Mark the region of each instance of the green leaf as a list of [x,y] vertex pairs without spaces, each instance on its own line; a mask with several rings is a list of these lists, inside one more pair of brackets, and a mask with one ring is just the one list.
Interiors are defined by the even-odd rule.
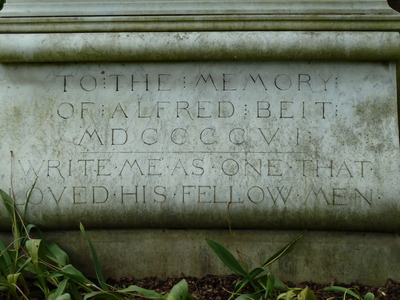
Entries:
[[265,290],[265,294],[264,292],[265,299],[269,299],[268,298],[274,291],[275,282],[275,278],[272,274],[268,274],[267,277],[267,284]]
[[81,231],[88,243],[91,251],[93,261],[97,278],[100,285],[103,290],[108,291],[109,289],[105,281],[104,277],[102,273],[100,263],[97,254],[93,245],[86,232],[82,223],[80,223],[80,229]]
[[7,280],[9,284],[15,284],[16,286],[18,279],[18,277],[22,274],[20,273],[14,273],[16,274],[11,274],[7,275]]
[[94,287],[94,284],[89,280],[77,269],[71,265],[70,264],[63,267],[57,272],[53,272],[54,277],[55,276],[59,273],[64,274],[62,275],[67,276],[75,281],[81,285],[93,285]]
[[[42,274],[46,271],[46,269],[45,265],[41,264],[39,254],[41,246],[42,240],[40,239],[30,239],[28,240],[27,240],[25,245],[32,260],[32,263],[34,267],[34,271],[37,279],[37,286],[42,290],[46,297],[47,296],[48,296],[50,292],[45,279]],[[24,268],[28,268],[28,264],[27,266]]]
[[95,291],[97,292],[92,292],[85,295],[84,300],[96,297],[96,299],[109,299],[107,300],[113,299],[124,300],[125,298],[124,296],[114,293],[107,291]]
[[298,300],[316,300],[316,298],[314,292],[308,287],[307,287],[303,289],[298,296]]
[[29,190],[26,196],[26,201],[24,206],[23,215],[23,220],[25,220],[26,216],[26,214],[29,202],[34,188],[37,182],[38,179],[37,176],[32,186]]
[[282,257],[294,250],[300,243],[303,239],[305,235],[305,232],[302,232],[297,236],[290,242],[285,246],[277,252],[265,262],[264,261],[263,267],[266,267],[270,265]]
[[69,258],[66,252],[60,248],[57,244],[53,243],[54,242],[45,241],[46,254],[45,254],[47,258],[54,262],[60,267],[67,265],[69,262]]
[[[257,285],[262,286],[263,290],[267,289],[268,282],[273,282],[273,286],[269,288],[271,291],[274,290],[286,291],[288,290],[286,286],[277,278],[275,277],[267,267],[260,267],[253,269],[247,277],[250,283],[257,292],[258,290]],[[262,272],[265,272],[265,275],[258,277]],[[256,280],[258,284],[253,282]]]
[[0,283],[0,291],[7,291],[8,289],[8,285],[6,284]]
[[16,273],[14,274],[10,274],[7,276],[8,288],[9,291],[14,298],[19,299],[17,291],[17,289],[19,278],[21,274],[22,273]]
[[72,300],[71,295],[68,293],[61,295],[54,299],[57,300]]
[[240,293],[240,292],[243,288],[249,284],[250,284],[250,282],[249,277],[248,279],[247,277],[242,280],[238,281],[235,285],[234,291],[234,295]]
[[69,281],[69,278],[66,278],[60,282],[56,290],[50,295],[49,300],[56,300],[65,295],[68,295],[69,297],[65,299],[70,299],[70,294],[64,294],[64,292],[66,288]]
[[283,299],[286,300],[295,299],[297,296],[297,294],[295,290],[291,289],[290,288],[287,292],[283,293],[280,294],[277,298],[277,300]]
[[375,298],[375,296],[371,293],[369,292],[365,295],[364,300],[374,300]]
[[258,267],[256,268],[255,268],[248,274],[248,278],[253,279],[257,277],[257,276],[263,272],[265,272],[269,273],[269,270],[267,268],[263,267]]
[[189,290],[188,285],[185,279],[183,279],[175,285],[171,290],[166,299],[167,300],[185,300],[187,299],[189,294]]
[[323,289],[324,291],[328,291],[344,293],[346,297],[347,293],[348,294],[353,297],[354,297],[359,300],[363,300],[362,297],[357,294],[350,289],[348,288],[337,286],[331,286]]
[[28,224],[25,229],[26,234],[29,235],[31,230],[34,229],[38,230],[40,238],[43,239],[43,235],[37,226],[33,224]]
[[10,218],[11,222],[15,223],[15,216],[14,214],[15,210],[14,203],[12,199],[4,190],[0,189],[0,195],[6,208]]
[[230,270],[232,270],[235,274],[240,275],[246,277],[248,274],[233,255],[224,247],[215,241],[212,240],[207,238],[206,241],[210,247],[214,252]]
[[[50,291],[43,274],[46,270],[46,266],[38,262],[40,262],[39,252],[41,247],[42,240],[40,239],[31,239],[27,240],[25,245],[31,258],[34,269],[30,270],[34,272],[37,280],[37,286],[42,290],[46,297],[49,295]],[[28,264],[26,264],[25,269],[26,269],[30,268]]]
[[[11,256],[9,254],[7,248],[1,240],[0,241],[0,269],[3,275],[6,275],[10,273],[15,273],[14,266],[14,265],[12,262]],[[2,262],[3,260],[4,262],[4,263]]]
[[68,291],[71,295],[72,299],[77,300],[83,300],[83,297],[79,289],[80,287],[80,285],[72,281],[69,284]]
[[19,225],[20,221],[17,217],[17,212],[13,200],[7,193],[0,189],[0,195],[3,200],[5,206],[10,218],[10,220],[12,224],[12,229],[14,240],[14,247],[17,251],[20,247],[20,237],[21,237]]
[[162,295],[153,290],[151,290],[145,289],[135,285],[132,285],[127,288],[120,290],[118,290],[118,292],[123,293],[130,293],[132,292],[140,294],[145,297],[151,299],[162,299],[163,297]]
[[26,247],[28,251],[30,256],[32,258],[32,262],[37,268],[39,261],[39,253],[40,245],[42,240],[38,239],[31,239],[26,241]]
[[[19,259],[18,264],[19,267],[18,272],[21,272],[29,268],[27,268],[30,263],[31,265],[32,266],[31,262],[33,258],[29,257],[25,260],[21,259]],[[35,273],[34,272],[33,269],[31,272]]]
[[264,275],[260,277],[258,277],[256,281],[259,286],[264,290],[266,289],[268,284],[268,280],[269,274],[265,274],[267,275]]
[[288,291],[288,287],[278,278],[275,278],[274,287],[275,289],[283,292]]
[[258,300],[259,298],[259,296],[254,294],[245,294],[243,295],[238,296],[240,297],[235,298],[235,300]]

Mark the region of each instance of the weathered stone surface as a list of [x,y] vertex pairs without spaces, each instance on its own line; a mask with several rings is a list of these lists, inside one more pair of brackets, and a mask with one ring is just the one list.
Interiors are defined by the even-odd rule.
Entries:
[[303,2],[296,0],[291,0],[283,2],[268,0],[261,1],[249,0],[245,1],[241,0],[216,0],[212,1],[194,0],[176,1],[136,0],[108,1],[84,0],[67,1],[57,0],[44,0],[40,1],[30,0],[8,0],[5,5],[3,16],[56,16],[54,15],[66,16],[70,15],[77,16],[82,15],[86,16],[91,15],[157,15],[220,14],[283,14],[322,15],[335,14],[337,15],[350,13],[354,15],[361,14],[373,14],[377,15],[390,14],[394,14],[394,12],[385,0],[354,1],[346,0],[318,0]]
[[386,0],[355,1],[338,0],[332,1],[326,0],[300,1],[296,0],[282,1],[266,0],[262,1],[222,0],[207,1],[197,0],[175,1],[158,1],[154,0],[142,1],[60,1],[44,0],[40,1],[28,0],[8,0],[0,14],[0,32],[99,32],[112,31],[116,32],[143,31],[151,32],[158,31],[198,31],[269,30],[282,30],[371,31],[400,31],[400,14],[390,8]]
[[0,34],[0,62],[10,63],[77,62],[111,62],[186,61],[234,61],[247,60],[302,61],[316,60],[325,61],[398,61],[400,57],[400,34],[396,32],[307,32],[299,31],[263,32],[217,32],[168,32],[136,33],[73,33],[29,34]]
[[400,188],[398,182],[400,170],[395,70],[395,63],[259,62],[215,62],[64,64],[2,64],[0,70],[0,98],[2,109],[0,124],[2,166],[0,176],[3,190],[9,188],[10,176],[21,208],[28,187],[37,179],[27,215],[34,224],[49,228],[77,228],[78,222],[83,221],[88,228],[139,227],[211,228],[231,226],[238,228],[301,228],[394,231],[399,229],[400,221],[398,217]]
[[[115,278],[130,276],[138,278],[149,276],[156,276],[160,278],[184,276],[202,276],[210,274],[228,274],[232,273],[207,246],[205,238],[214,239],[226,247],[250,269],[257,267],[296,236],[300,231],[242,230],[233,231],[223,230],[93,230],[88,233],[97,251],[105,276]],[[279,279],[296,283],[311,281],[327,284],[356,282],[362,284],[381,286],[390,278],[398,281],[400,277],[398,250],[400,246],[400,237],[393,233],[318,232],[306,232],[304,240],[295,250],[272,265],[271,269]],[[58,243],[71,257],[71,263],[94,278],[95,274],[90,252],[87,242],[79,231],[54,231],[45,233],[47,238]],[[0,233],[0,238],[4,241],[7,235]]]

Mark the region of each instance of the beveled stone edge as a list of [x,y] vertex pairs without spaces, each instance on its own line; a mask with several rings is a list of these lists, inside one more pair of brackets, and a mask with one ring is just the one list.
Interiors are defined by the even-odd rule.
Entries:
[[366,1],[354,0],[342,1],[344,0],[312,0],[304,2],[300,2],[296,0],[279,1],[273,0],[260,0],[256,1],[246,0],[216,0],[212,1],[192,0],[170,1],[148,0],[122,1],[118,0],[114,1],[96,1],[92,0],[80,1],[58,1],[44,0],[40,1],[28,0],[8,0],[5,4],[3,10],[0,14],[6,17],[17,17],[66,16],[101,16],[124,15],[200,15],[208,14],[210,15],[219,14],[227,15],[250,14],[291,14],[296,15],[301,14],[310,15],[323,14],[352,15],[363,14],[379,14],[379,15],[396,13],[389,6],[386,0],[370,0]]
[[364,61],[398,60],[400,56],[400,37],[398,32],[289,32],[281,31],[259,32],[161,32],[135,33],[124,32],[116,33],[60,33],[38,34],[0,34],[0,62],[6,63],[17,62],[93,62],[108,61],[119,62],[138,61],[233,60],[344,60]]
[[400,14],[383,15],[315,15],[311,16],[297,15],[266,15],[258,14],[256,15],[207,15],[185,16],[105,16],[45,17],[22,17],[14,18],[0,17],[0,33],[28,33],[75,32],[148,32],[187,31],[258,31],[262,30],[305,31],[309,30],[316,31],[400,31]]

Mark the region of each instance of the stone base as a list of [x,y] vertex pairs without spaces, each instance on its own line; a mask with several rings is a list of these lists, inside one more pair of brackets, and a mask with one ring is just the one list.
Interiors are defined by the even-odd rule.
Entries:
[[[238,230],[230,232],[226,230],[89,230],[88,233],[97,251],[105,277],[118,278],[128,276],[139,278],[150,276],[165,278],[171,276],[202,276],[208,274],[227,274],[231,273],[210,250],[205,241],[206,237],[214,239],[231,250],[237,258],[238,252],[251,269],[263,262],[287,243],[299,233],[295,231]],[[354,282],[371,285],[383,285],[388,278],[400,281],[400,239],[397,234],[383,233],[327,232],[308,232],[300,246],[287,256],[276,262],[272,267],[273,273],[282,280],[298,283],[305,281],[313,281],[319,283],[350,283]],[[45,233],[47,238],[57,243],[70,255],[71,263],[90,276],[95,276],[89,248],[80,231],[53,231]],[[0,237],[2,240],[6,235],[2,233]]]

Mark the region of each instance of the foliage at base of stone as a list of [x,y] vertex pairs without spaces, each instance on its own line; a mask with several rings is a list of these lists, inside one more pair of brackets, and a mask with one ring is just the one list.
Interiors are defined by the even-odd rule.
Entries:
[[[80,271],[70,264],[68,255],[56,244],[45,239],[39,229],[34,225],[25,223],[25,214],[33,186],[28,193],[25,206],[22,214],[17,210],[14,197],[0,189],[0,194],[11,222],[13,241],[8,245],[0,240],[0,291],[10,299],[24,299],[43,298],[49,300],[84,300],[92,298],[101,299],[134,299],[139,296],[145,298],[163,300],[193,299],[189,293],[188,284],[184,279],[174,286],[169,293],[165,295],[133,285],[123,289],[117,289],[106,284],[96,252],[81,223],[81,230],[90,247],[97,277],[97,283],[90,280]],[[34,238],[31,232],[33,228],[37,230],[39,238]]]
[[[227,267],[236,274],[241,276],[244,278],[237,283],[230,299],[242,300],[255,299],[259,300],[276,299],[316,300],[314,293],[307,287],[303,289],[299,288],[288,288],[283,282],[273,275],[268,267],[273,263],[295,249],[304,238],[305,232],[302,232],[281,249],[274,254],[260,266],[250,271],[243,265],[223,246],[215,241],[210,239],[206,239],[209,246]],[[242,292],[245,288],[249,288],[253,290],[253,293],[249,293],[243,294]]]
[[346,299],[346,297],[350,297],[354,298],[358,300],[374,300],[375,298],[375,296],[370,292],[366,293],[364,297],[361,296],[357,291],[350,288],[347,288],[339,286],[332,286],[325,288],[324,291],[329,291],[342,293],[344,295],[342,299]]

